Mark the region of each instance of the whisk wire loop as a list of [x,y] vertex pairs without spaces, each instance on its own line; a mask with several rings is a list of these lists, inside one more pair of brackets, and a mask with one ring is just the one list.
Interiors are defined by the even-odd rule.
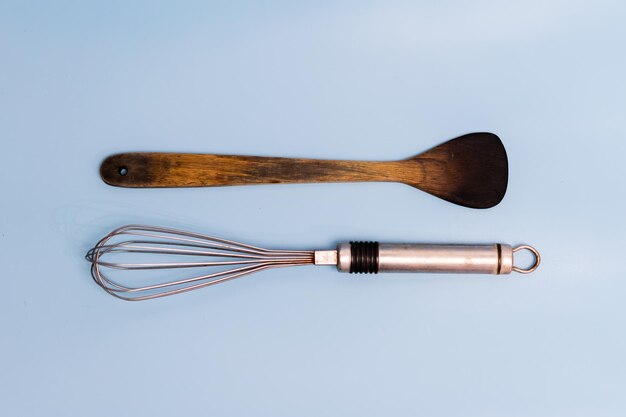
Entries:
[[[245,276],[266,269],[314,264],[314,251],[298,250],[272,250],[196,233],[161,227],[141,225],[127,225],[114,230],[99,241],[86,255],[86,259],[92,263],[91,274],[95,282],[107,292],[118,298],[131,301],[147,300],[185,292]],[[115,270],[152,270],[179,269],[196,268],[200,271],[192,277],[174,278],[170,277],[144,285],[133,285],[111,278],[111,272]],[[137,255],[156,256],[166,255],[180,258],[180,261],[132,262],[120,260],[124,258],[134,259]],[[203,258],[197,261],[188,261],[188,257]]]

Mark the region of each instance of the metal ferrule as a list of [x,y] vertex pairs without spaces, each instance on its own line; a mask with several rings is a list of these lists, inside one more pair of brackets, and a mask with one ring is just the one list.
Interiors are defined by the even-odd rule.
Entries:
[[339,244],[337,248],[337,267],[340,272],[363,273],[392,272],[466,273],[483,274],[508,274],[515,270],[519,272],[530,272],[530,270],[524,270],[514,267],[513,252],[522,248],[530,250],[536,255],[536,265],[539,260],[538,253],[526,246],[514,249],[509,244],[468,245],[416,244],[405,244],[366,242],[352,242]]

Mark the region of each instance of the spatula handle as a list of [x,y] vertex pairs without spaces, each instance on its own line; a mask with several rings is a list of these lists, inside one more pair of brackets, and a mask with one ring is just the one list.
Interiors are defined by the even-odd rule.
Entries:
[[161,153],[123,153],[110,156],[102,162],[100,173],[102,178],[107,184],[124,187],[193,187],[283,183],[389,181],[396,181],[394,173],[400,171],[402,161],[381,162],[352,161],[225,155],[200,154]]

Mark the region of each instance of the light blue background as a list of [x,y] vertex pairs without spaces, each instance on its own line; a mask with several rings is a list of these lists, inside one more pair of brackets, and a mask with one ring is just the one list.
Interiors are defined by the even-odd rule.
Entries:
[[[626,7],[623,1],[519,0],[515,1],[371,2],[0,2],[0,208],[0,416],[418,416],[622,416],[626,414],[626,277],[624,273],[626,112]],[[349,238],[389,241],[530,243],[541,250],[545,263],[531,276],[382,275],[364,278],[339,274],[330,267],[275,270],[192,293],[151,302],[125,303],[108,296],[92,282],[84,252],[113,227],[134,222],[180,227],[275,248],[329,248]],[[267,186],[174,190],[129,190],[105,186],[98,176],[98,164],[108,154],[124,151],[175,151],[380,160],[405,158],[453,137],[473,131],[492,131],[501,136],[509,152],[510,180],[507,197],[495,209],[480,211],[457,207],[401,184],[352,184]]]

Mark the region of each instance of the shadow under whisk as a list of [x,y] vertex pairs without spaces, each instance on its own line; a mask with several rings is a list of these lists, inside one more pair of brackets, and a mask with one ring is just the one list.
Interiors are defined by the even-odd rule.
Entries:
[[[114,230],[99,241],[86,255],[86,259],[92,263],[91,272],[94,281],[108,293],[123,300],[136,301],[157,298],[180,293],[216,284],[247,275],[266,269],[293,266],[314,264],[314,251],[271,250],[201,234],[160,227],[140,225],[127,225]],[[156,273],[165,271],[165,275]]]

